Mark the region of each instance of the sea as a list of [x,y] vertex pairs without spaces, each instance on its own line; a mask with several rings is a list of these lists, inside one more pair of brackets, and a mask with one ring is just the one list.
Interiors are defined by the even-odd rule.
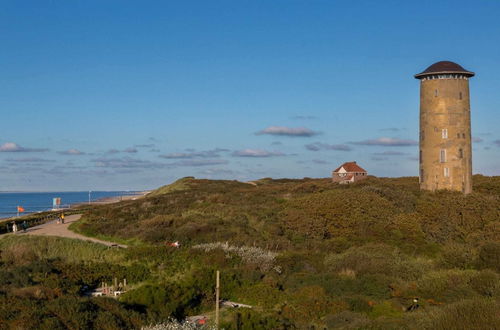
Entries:
[[[0,218],[9,218],[17,215],[17,207],[19,206],[24,209],[23,215],[38,212],[51,210],[53,207],[53,198],[60,198],[60,207],[69,207],[72,205],[89,201],[89,191],[84,191],[82,192],[0,192]],[[136,192],[126,191],[90,191],[90,202],[95,202],[104,198],[122,196],[134,194]]]

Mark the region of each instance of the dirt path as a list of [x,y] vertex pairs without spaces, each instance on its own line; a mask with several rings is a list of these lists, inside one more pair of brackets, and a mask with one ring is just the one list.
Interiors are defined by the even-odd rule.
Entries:
[[97,239],[81,235],[69,230],[68,228],[70,224],[77,221],[81,218],[81,214],[73,215],[66,216],[64,224],[59,223],[59,225],[55,220],[44,224],[27,229],[26,233],[21,231],[16,235],[31,235],[52,236],[56,236],[84,240],[106,245],[107,246],[116,246],[124,248],[127,248],[127,246]]

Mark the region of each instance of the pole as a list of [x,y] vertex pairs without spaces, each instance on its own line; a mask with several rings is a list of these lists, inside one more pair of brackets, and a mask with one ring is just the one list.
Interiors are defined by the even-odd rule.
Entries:
[[219,303],[220,285],[220,273],[217,269],[216,274],[216,310],[215,321],[216,329],[218,330],[219,328]]

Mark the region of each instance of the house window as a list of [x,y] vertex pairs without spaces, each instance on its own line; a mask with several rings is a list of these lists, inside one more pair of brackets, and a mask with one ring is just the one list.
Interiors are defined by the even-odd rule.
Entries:
[[443,139],[447,139],[448,137],[448,133],[447,129],[442,129],[442,137]]
[[444,170],[444,175],[445,177],[449,177],[449,168],[445,167]]
[[458,151],[458,156],[461,160],[463,157],[463,149],[460,148]]
[[440,161],[441,163],[445,163],[446,161],[446,151],[445,149],[441,149],[440,154]]

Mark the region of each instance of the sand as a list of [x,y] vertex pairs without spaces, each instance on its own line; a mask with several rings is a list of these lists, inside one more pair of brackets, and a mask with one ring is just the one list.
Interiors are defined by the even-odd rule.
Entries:
[[82,217],[79,213],[75,215],[70,215],[65,217],[65,224],[59,223],[55,220],[41,225],[29,228],[27,230],[25,233],[22,230],[14,235],[31,235],[50,236],[54,236],[70,238],[83,240],[101,244],[108,246],[114,246],[123,248],[127,248],[127,245],[118,244],[111,242],[85,236],[76,233],[68,229],[69,225],[77,221]]

